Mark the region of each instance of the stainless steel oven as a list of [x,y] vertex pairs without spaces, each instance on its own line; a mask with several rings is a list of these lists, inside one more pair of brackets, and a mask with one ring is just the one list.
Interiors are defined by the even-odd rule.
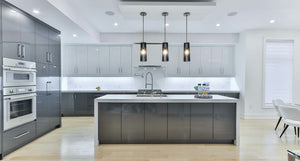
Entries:
[[3,103],[4,101],[3,112],[4,130],[8,130],[9,129],[23,124],[32,121],[36,119],[36,88],[35,86],[27,87],[21,87],[3,88],[4,92]]
[[36,84],[36,63],[34,62],[25,61],[13,59],[5,58],[3,58],[3,86],[5,87],[24,86],[35,86]]

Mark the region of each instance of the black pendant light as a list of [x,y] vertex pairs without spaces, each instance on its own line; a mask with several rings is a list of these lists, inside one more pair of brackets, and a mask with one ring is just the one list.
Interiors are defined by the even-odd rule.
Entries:
[[168,42],[166,40],[166,26],[167,28],[166,23],[166,16],[168,16],[168,12],[164,12],[163,11],[162,16],[164,16],[164,42],[162,44],[162,61],[165,62],[169,61],[169,57]]
[[147,51],[146,42],[144,40],[144,17],[148,14],[145,12],[141,12],[140,14],[143,18],[143,32],[142,41],[140,45],[140,61],[142,62],[146,62],[147,60]]
[[187,38],[188,30],[188,16],[190,16],[190,12],[185,12],[184,15],[186,18],[186,42],[184,44],[184,52],[183,50],[184,54],[184,62],[190,62],[190,43],[188,41],[188,36]]

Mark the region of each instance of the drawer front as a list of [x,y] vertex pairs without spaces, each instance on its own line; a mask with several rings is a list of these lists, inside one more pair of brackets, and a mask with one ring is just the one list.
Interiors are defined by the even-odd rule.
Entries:
[[34,120],[33,122],[26,124],[10,130],[4,132],[3,137],[3,150],[4,154],[7,154],[16,149],[22,146],[31,141],[35,138],[36,127],[36,123]]

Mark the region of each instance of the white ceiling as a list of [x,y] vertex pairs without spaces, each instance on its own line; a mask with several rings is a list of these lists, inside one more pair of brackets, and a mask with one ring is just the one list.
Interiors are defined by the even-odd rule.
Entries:
[[[142,20],[138,13],[145,10],[148,14],[145,18],[145,32],[163,32],[163,18],[160,12],[164,10],[170,12],[167,20],[170,25],[167,30],[170,33],[185,33],[185,17],[182,15],[184,11],[191,11],[189,26],[189,32],[194,33],[238,33],[244,30],[251,29],[300,29],[300,20],[297,15],[300,15],[300,0],[216,0],[216,6],[208,9],[202,6],[189,6],[187,5],[174,7],[166,6],[158,6],[158,7],[138,5],[129,6],[120,5],[119,0],[26,0],[26,4],[24,0],[7,0],[30,13],[35,8],[39,9],[41,13],[37,17],[43,20],[53,26],[61,30],[67,42],[71,42],[74,38],[70,35],[77,32],[79,41],[82,39],[84,34],[88,34],[93,41],[97,41],[97,37],[99,37],[99,33],[138,33],[142,31]],[[115,12],[115,16],[109,16],[105,14],[106,10]],[[227,16],[228,12],[238,12],[238,15],[231,17]],[[276,22],[272,24],[268,22],[273,18]],[[119,25],[117,27],[113,26],[116,21]],[[216,27],[217,22],[222,26]],[[91,40],[84,40],[85,43]]]

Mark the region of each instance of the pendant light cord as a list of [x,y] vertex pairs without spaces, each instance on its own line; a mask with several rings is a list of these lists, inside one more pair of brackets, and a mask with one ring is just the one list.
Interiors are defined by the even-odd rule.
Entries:
[[166,42],[166,15],[164,15],[164,42]]
[[144,41],[144,14],[143,16],[143,43]]
[[187,36],[188,30],[188,15],[186,15],[186,43],[188,39],[188,34]]

